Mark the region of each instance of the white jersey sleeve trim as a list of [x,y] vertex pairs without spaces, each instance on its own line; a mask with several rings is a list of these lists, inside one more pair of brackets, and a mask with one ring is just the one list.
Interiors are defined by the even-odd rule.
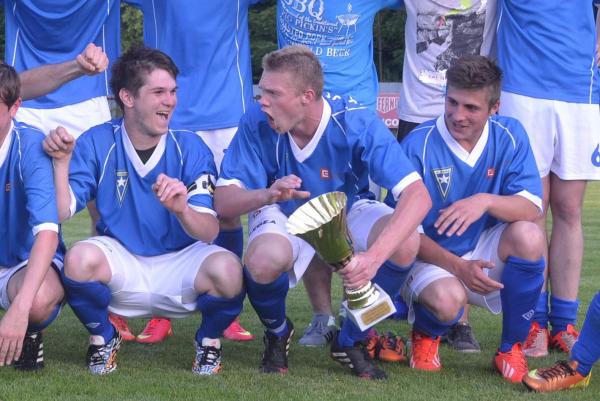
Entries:
[[33,227],[32,231],[34,236],[35,236],[41,231],[52,231],[58,233],[58,224],[54,223],[43,223]]
[[227,179],[219,178],[216,185],[217,187],[222,186],[236,185],[237,186],[243,189],[246,189],[245,185],[240,180],[236,179]]
[[515,195],[523,197],[528,200],[532,202],[540,211],[540,213],[543,212],[543,208],[542,199],[539,197],[525,190],[523,190],[520,192],[515,194]]
[[69,208],[70,212],[70,216],[68,217],[72,217],[76,212],[76,207],[77,203],[75,195],[70,185],[69,184],[70,202]]
[[209,208],[205,207],[197,206],[190,204],[187,205],[193,210],[199,213],[204,213],[214,215],[212,216],[217,217],[217,213],[213,210]]
[[392,193],[395,201],[397,201],[400,195],[404,190],[405,188],[414,182],[421,180],[421,176],[416,172],[412,172],[404,178],[392,188]]

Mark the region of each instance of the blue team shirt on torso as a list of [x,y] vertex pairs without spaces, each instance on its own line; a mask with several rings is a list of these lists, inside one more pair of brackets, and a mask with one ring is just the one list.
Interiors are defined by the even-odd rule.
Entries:
[[595,60],[596,44],[596,31],[592,7],[592,0],[528,0],[498,0],[498,62],[504,73],[503,89],[509,92],[537,98],[557,100],[576,103],[600,104],[600,72]]
[[[6,138],[0,149],[0,181],[2,188],[0,201],[0,267],[12,267],[28,259],[36,234],[43,229],[58,232],[58,220],[52,164],[49,158],[42,149],[43,133],[23,123],[13,122],[13,128]],[[62,258],[64,248],[61,241],[56,257]]]
[[278,0],[277,15],[277,28],[279,48],[295,44],[302,44],[310,47],[320,60],[324,69],[325,90],[332,93],[351,96],[360,103],[374,110],[378,91],[378,79],[375,65],[373,61],[373,24],[376,13],[387,7],[399,7],[401,2],[394,0],[314,1]]
[[[102,47],[112,63],[118,57],[120,50],[120,19],[119,0],[3,0],[6,25],[6,38],[5,61],[13,66],[19,72],[46,64],[51,64],[74,60],[90,42]],[[96,97],[109,95],[109,68],[105,72],[92,76],[84,76],[72,82],[67,83],[48,95],[24,102],[24,107],[40,109],[57,108],[81,102]]]
[[[444,248],[457,255],[461,256],[474,249],[483,231],[497,224],[498,220],[486,213],[469,227],[461,236],[438,235],[433,225],[439,216],[440,211],[457,201],[479,193],[485,193],[501,195],[521,195],[541,208],[542,187],[540,178],[525,130],[517,120],[508,117],[494,116],[488,119],[488,123],[477,145],[469,155],[452,137],[446,127],[443,117],[423,123],[413,130],[402,144],[409,158],[422,176],[432,200],[432,207],[422,223],[425,234]],[[386,203],[393,205],[391,199],[386,199]]]
[[169,0],[126,0],[142,9],[144,17],[144,41],[147,46],[157,48],[168,54],[179,68],[181,74],[177,77],[178,89],[178,104],[171,122],[171,127],[195,130],[211,130],[238,126],[239,119],[253,100],[253,95],[248,22],[248,8],[258,0],[225,1]]
[[161,140],[148,161],[143,164],[130,142],[120,119],[91,128],[77,140],[70,167],[70,185],[76,200],[76,211],[83,209],[90,200],[95,199],[100,218],[97,227],[98,233],[118,239],[131,253],[144,256],[153,256],[180,250],[196,241],[185,232],[176,217],[160,203],[152,190],[152,186],[160,173],[181,180],[188,188],[188,204],[196,210],[213,214],[212,193],[216,171],[210,150],[195,133],[188,131],[169,131]]
[[[229,147],[222,163],[218,185],[237,184],[249,190],[267,188],[277,179],[294,173],[303,180],[301,190],[310,191],[310,199],[329,191],[343,191],[348,197],[348,210],[357,199],[374,197],[368,190],[368,177],[384,188],[392,189],[402,182],[405,186],[418,179],[417,174],[393,136],[374,113],[353,103],[349,103],[339,98],[326,100],[325,110],[331,110],[330,118],[326,113],[315,136],[301,151],[293,142],[289,134],[278,134],[268,124],[266,116],[256,104],[242,119],[237,133]],[[308,200],[294,200],[278,204],[287,216]]]

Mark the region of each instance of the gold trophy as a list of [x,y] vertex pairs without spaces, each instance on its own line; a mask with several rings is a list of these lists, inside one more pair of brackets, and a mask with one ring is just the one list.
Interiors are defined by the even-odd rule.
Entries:
[[[289,218],[287,224],[287,232],[303,239],[311,245],[325,262],[331,265],[334,271],[338,271],[348,264],[354,255],[351,239],[347,229],[345,208],[347,200],[346,194],[342,192],[329,192],[312,199],[296,210]],[[395,307],[389,296],[376,284],[369,282],[360,288],[356,289],[345,288],[346,300],[342,303],[348,315],[361,330],[365,330],[389,316],[396,311]]]

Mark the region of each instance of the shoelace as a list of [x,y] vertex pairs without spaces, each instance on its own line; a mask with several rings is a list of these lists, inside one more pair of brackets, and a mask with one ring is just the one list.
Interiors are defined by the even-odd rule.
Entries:
[[202,346],[201,348],[201,352],[202,352],[200,364],[203,365],[208,365],[206,364],[214,365],[219,356],[218,351],[215,347],[207,346]]
[[458,325],[456,330],[457,332],[457,337],[459,342],[473,342],[472,340],[471,331],[470,331],[468,326],[464,325]]
[[264,340],[266,347],[264,357],[264,359],[268,360],[272,360],[283,361],[285,357],[286,353],[286,345],[287,340],[283,337],[279,337],[275,335],[265,335]]
[[547,381],[551,381],[559,379],[563,377],[571,376],[576,373],[570,366],[567,361],[559,361],[554,365],[547,368],[537,370],[537,374],[541,377]]
[[156,319],[157,318],[150,320],[150,321],[144,334],[147,334],[152,335],[157,328],[159,323],[163,320],[161,319]]
[[322,320],[316,320],[315,324],[311,323],[307,328],[305,332],[305,335],[313,335],[313,334],[325,332],[327,327]]
[[[424,353],[426,356],[425,361],[429,362],[429,361],[433,360],[435,356],[435,352],[436,340],[432,339],[427,339],[426,337],[425,341],[418,341],[415,346],[421,351],[419,354],[423,355]],[[420,335],[416,336],[415,335],[415,339],[423,339],[424,337]]]

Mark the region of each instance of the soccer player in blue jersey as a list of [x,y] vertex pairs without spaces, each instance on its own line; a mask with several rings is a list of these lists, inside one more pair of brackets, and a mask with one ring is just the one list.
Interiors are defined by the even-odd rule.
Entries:
[[[252,77],[248,23],[248,11],[250,6],[260,0],[221,1],[171,0],[125,0],[143,11],[144,41],[147,46],[159,49],[169,55],[183,72],[178,78],[178,106],[174,113],[171,124],[172,128],[194,130],[212,150],[218,172],[225,151],[237,129],[239,119],[253,101]],[[220,216],[220,231],[215,243],[233,252],[241,258],[243,251],[243,232],[240,218],[227,219]],[[153,319],[137,338],[138,342],[159,342],[170,329],[170,324],[164,319]],[[253,340],[254,336],[242,327],[237,319],[223,332],[226,338],[239,341]]]
[[125,117],[92,128],[79,138],[73,150],[74,139],[62,127],[51,133],[44,142],[44,148],[53,157],[59,215],[62,221],[85,207],[88,201],[96,199],[100,216],[97,229],[101,235],[76,243],[66,255],[63,281],[68,302],[91,335],[87,359],[92,374],[110,374],[116,367],[116,354],[121,344],[120,334],[108,320],[108,311],[127,317],[147,316],[153,314],[169,317],[183,317],[200,310],[203,321],[196,333],[196,356],[191,370],[198,375],[216,374],[221,368],[220,334],[241,311],[243,300],[241,265],[237,256],[211,243],[217,235],[218,223],[212,204],[213,183],[216,172],[210,151],[198,136],[189,131],[169,129],[169,122],[177,102],[176,85],[177,68],[170,57],[157,50],[136,46],[119,58],[113,67],[111,85]]
[[[266,373],[285,373],[288,368],[287,356],[294,327],[286,315],[285,300],[289,287],[295,285],[310,263],[319,268],[329,268],[314,255],[314,249],[297,237],[287,234],[285,226],[288,216],[308,199],[330,191],[344,191],[348,197],[348,223],[357,254],[341,272],[347,288],[358,288],[371,278],[389,293],[399,290],[406,273],[412,265],[418,246],[417,226],[428,209],[430,200],[421,180],[395,140],[383,123],[372,111],[338,96],[323,98],[323,75],[320,62],[308,47],[295,45],[267,54],[263,60],[263,72],[259,85],[262,91],[260,103],[253,106],[241,119],[239,128],[224,158],[215,194],[215,207],[219,215],[231,217],[249,213],[249,243],[245,258],[244,278],[249,299],[265,327],[265,349],[259,370]],[[361,341],[367,336],[347,318],[339,333],[332,341],[331,354],[334,359],[350,367],[355,375],[370,379],[385,379],[385,373],[374,366],[364,351]],[[399,202],[395,209],[373,200],[373,195],[368,190],[368,177],[389,190]]]
[[527,362],[522,351],[522,343],[526,338],[534,307],[542,285],[544,266],[543,251],[544,245],[543,234],[533,221],[541,212],[541,184],[526,132],[516,119],[495,116],[499,103],[501,71],[491,60],[479,55],[460,58],[447,72],[447,88],[444,114],[435,120],[421,124],[402,143],[409,157],[420,172],[432,198],[433,206],[422,223],[423,232],[417,262],[407,278],[402,294],[409,307],[409,321],[413,323],[410,367],[434,372],[441,369],[438,348],[440,337],[461,317],[463,308],[467,303],[484,307],[496,314],[503,313],[503,326],[500,344],[493,363],[506,380],[518,383],[527,371]]
[[[360,104],[375,110],[378,91],[378,80],[376,68],[373,58],[373,26],[377,13],[387,8],[398,8],[402,2],[398,0],[355,0],[351,2],[338,0],[297,1],[293,0],[277,0],[277,31],[279,48],[296,44],[306,45],[313,51],[322,64],[324,76],[324,91],[339,95],[349,96]],[[325,346],[336,328],[331,305],[331,272],[326,269],[309,269],[303,277],[304,284],[315,315],[298,343],[307,346]],[[373,184],[373,191],[378,194],[380,189]]]
[[525,347],[526,356],[542,357],[548,354],[548,347],[568,353],[578,337],[576,326],[578,304],[578,294],[583,255],[582,207],[587,181],[600,179],[600,72],[596,54],[598,29],[595,25],[593,4],[600,5],[599,0],[575,0],[567,2],[556,0],[534,0],[525,2],[516,0],[498,0],[499,22],[497,32],[498,62],[505,73],[500,113],[516,118],[523,123],[529,136],[544,189],[543,205],[545,213],[536,221],[545,233],[547,210],[552,210],[552,225],[548,251],[548,286],[541,293]]
[[43,346],[41,330],[50,324],[59,313],[64,295],[58,272],[62,265],[63,246],[59,246],[59,229],[51,160],[44,153],[42,147],[43,133],[25,124],[17,122],[14,118],[21,103],[20,92],[20,80],[15,70],[10,66],[0,62],[0,177],[2,188],[0,199],[0,235],[3,239],[0,245],[0,307],[7,312],[0,319],[0,366],[15,364],[16,368],[27,370],[43,368]]
[[555,364],[544,368],[540,368],[533,370],[523,378],[523,382],[529,389],[539,392],[550,392],[579,387],[585,387],[589,384],[591,377],[591,371],[593,366],[600,358],[600,343],[598,339],[600,336],[600,292],[597,292],[590,305],[579,337],[577,341],[573,346],[569,361],[559,361]]

